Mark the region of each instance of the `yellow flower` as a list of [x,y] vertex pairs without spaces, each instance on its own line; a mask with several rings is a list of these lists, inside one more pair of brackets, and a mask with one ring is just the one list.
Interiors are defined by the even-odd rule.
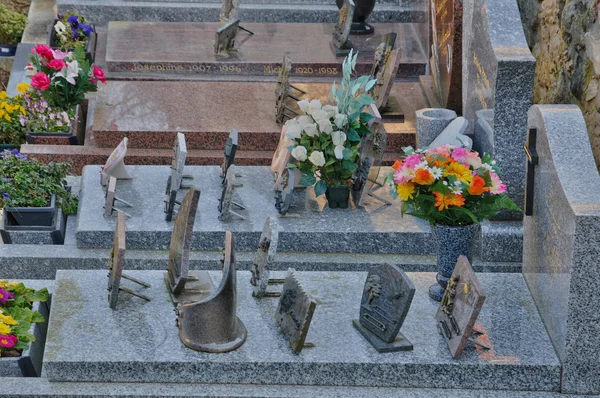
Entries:
[[30,86],[27,82],[22,82],[18,84],[17,84],[16,88],[19,93],[23,94],[27,91],[29,90]]
[[455,176],[459,180],[468,184],[470,184],[473,179],[472,171],[468,167],[463,165],[457,162],[451,162],[444,170],[443,175],[447,177],[448,176]]
[[7,325],[17,325],[18,323],[17,321],[13,319],[10,315],[3,315],[1,312],[0,314],[0,322],[2,322],[6,324]]
[[408,182],[406,183],[397,185],[397,190],[398,194],[402,201],[406,201],[413,198],[413,194],[415,190],[415,186],[413,182]]
[[3,99],[7,98],[7,94],[6,91],[0,91],[0,100],[5,100]]
[[9,114],[5,115],[5,120],[10,121],[12,120],[10,116],[8,115]]
[[6,335],[10,333],[11,332],[11,328],[6,324],[2,322],[0,322],[0,334]]

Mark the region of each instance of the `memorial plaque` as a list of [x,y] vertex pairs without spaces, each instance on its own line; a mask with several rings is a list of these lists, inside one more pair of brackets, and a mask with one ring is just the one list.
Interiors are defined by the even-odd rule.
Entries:
[[279,123],[283,123],[286,119],[290,119],[298,115],[298,112],[287,106],[287,102],[290,98],[298,102],[300,99],[291,95],[291,89],[293,88],[301,93],[305,92],[290,84],[289,79],[292,68],[291,52],[285,52],[284,59],[279,71],[278,79],[275,92],[276,96],[276,121]]
[[281,178],[279,182],[275,184],[275,207],[281,216],[285,216],[287,213],[291,205],[293,197],[295,184],[295,172],[291,169],[285,168],[281,174]]
[[223,162],[221,166],[221,171],[222,183],[224,184],[227,173],[230,167],[235,164],[235,156],[237,151],[238,145],[238,138],[239,134],[237,129],[233,129],[226,142],[224,153],[224,158]]
[[152,300],[149,297],[121,286],[121,279],[124,278],[136,283],[145,287],[151,287],[151,285],[126,275],[123,272],[125,260],[126,245],[125,228],[125,215],[119,212],[117,219],[113,242],[113,246],[109,258],[108,287],[108,297],[109,307],[114,310],[117,307],[119,291],[123,291],[148,301]]
[[237,17],[239,4],[239,0],[222,0],[222,5],[219,16],[219,22],[220,26],[223,26],[230,22],[238,19]]
[[354,320],[353,324],[370,343],[380,352],[409,351],[414,347],[399,331],[408,313],[415,291],[415,287],[405,273],[395,265],[384,264],[374,267],[370,267],[363,291],[360,309],[360,320]]
[[128,139],[126,136],[117,147],[113,151],[107,160],[106,164],[101,171],[101,185],[105,186],[108,182],[110,175],[118,179],[132,179],[127,170],[124,164],[124,159],[127,152]]
[[288,272],[284,283],[282,296],[281,296],[275,316],[275,320],[281,331],[295,353],[299,353],[306,345],[305,341],[309,330],[311,321],[317,304],[316,300],[304,289],[299,280],[294,269],[290,268]]
[[251,271],[252,275],[250,281],[254,288],[252,295],[255,297],[277,296],[281,293],[266,292],[268,287],[271,282],[270,277],[270,268],[274,261],[277,250],[278,238],[278,227],[275,219],[268,217],[266,221],[259,241],[257,250],[254,257]]
[[122,202],[125,206],[132,207],[131,204],[121,199],[116,196],[116,190],[117,178],[111,176],[109,179],[109,182],[106,188],[104,210],[104,217],[109,217],[113,215],[113,210],[123,214],[128,217],[132,216],[115,206],[115,202]]
[[385,59],[383,70],[380,70],[378,75],[374,76],[378,79],[373,91],[374,97],[376,101],[376,105],[384,119],[389,119],[404,120],[404,115],[402,110],[400,107],[398,100],[390,95],[399,66],[400,62],[400,49],[396,49],[388,53]]
[[483,289],[466,257],[461,255],[458,259],[453,273],[449,281],[435,317],[438,324],[438,329],[445,339],[451,354],[456,359],[460,357],[464,349],[469,342],[484,346],[473,339],[473,334],[480,334],[474,327],[476,320],[485,300]]
[[247,337],[247,331],[243,323],[237,316],[237,290],[235,252],[232,232],[227,229],[226,233],[223,264],[223,272],[220,284],[209,297],[195,302],[185,302],[177,306],[179,335],[181,340],[187,347],[199,351],[215,353],[220,353],[232,351],[243,345]]
[[353,47],[353,46],[349,38],[355,6],[354,0],[344,0],[343,4],[339,11],[339,17],[334,29],[333,38],[333,45],[337,56],[344,56],[348,54]]
[[235,40],[239,26],[239,19],[235,19],[219,27],[216,32],[215,36],[214,53],[219,54],[225,51],[225,52],[234,51]]
[[234,164],[227,169],[225,178],[225,182],[222,188],[222,193],[220,198],[218,207],[219,215],[218,220],[225,222],[231,221],[233,215],[241,219],[246,219],[244,216],[234,211],[232,208],[234,206],[242,210],[246,209],[243,205],[234,201],[233,198],[236,186],[236,168]]
[[171,164],[171,173],[167,181],[165,204],[165,214],[166,212],[165,221],[171,222],[174,214],[175,205],[178,204],[176,199],[178,190],[182,188],[182,182],[184,178],[192,178],[183,174],[187,153],[187,149],[184,133],[177,133],[174,149],[174,153]]

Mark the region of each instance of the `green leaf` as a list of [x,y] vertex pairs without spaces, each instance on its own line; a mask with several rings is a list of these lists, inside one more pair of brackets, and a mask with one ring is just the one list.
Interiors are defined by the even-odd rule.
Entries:
[[323,180],[319,180],[315,185],[314,190],[315,194],[317,197],[325,193],[327,188],[327,185],[325,181]]
[[351,149],[345,148],[344,147],[343,154],[343,159],[346,160],[350,160],[354,153]]
[[316,180],[315,176],[312,174],[304,174],[302,178],[300,179],[299,184],[299,185],[306,186],[312,186],[314,183],[315,185]]
[[330,93],[330,102],[333,103],[336,95],[336,85],[335,81],[334,81],[331,88]]
[[358,100],[361,105],[366,106],[375,103],[375,102],[371,96],[367,94],[361,94],[358,98]]
[[352,172],[356,170],[358,166],[357,165],[356,163],[346,160],[344,160],[343,163],[344,168],[349,171]]
[[347,138],[347,140],[352,141],[360,141],[360,137],[356,130],[352,128],[350,128],[346,134]]
[[367,112],[362,112],[360,115],[360,122],[363,123],[367,124],[368,123],[374,119],[375,119],[375,116]]
[[298,165],[298,164],[290,162],[286,166],[286,168],[291,169],[300,167]]
[[413,150],[412,146],[408,146],[406,147],[402,147],[403,152],[408,156],[412,155],[414,152],[414,148]]
[[31,301],[36,301],[45,302],[47,301],[49,297],[49,293],[47,289],[48,288],[42,288],[42,289],[35,291],[35,293],[30,297]]
[[372,79],[367,83],[365,87],[365,91],[369,91],[374,87],[377,82],[377,79]]
[[38,311],[34,311],[32,314],[32,318],[31,321],[32,323],[36,323],[45,322],[46,320],[43,315],[39,312]]

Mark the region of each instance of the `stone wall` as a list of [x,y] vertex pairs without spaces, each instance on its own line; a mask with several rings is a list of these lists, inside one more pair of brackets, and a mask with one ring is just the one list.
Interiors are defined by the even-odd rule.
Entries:
[[518,0],[526,37],[533,54],[537,61],[534,91],[534,104],[562,104],[573,103],[579,106],[585,118],[596,164],[600,166],[600,97],[598,93],[600,80],[600,19],[598,13],[600,6],[596,6],[596,0]]

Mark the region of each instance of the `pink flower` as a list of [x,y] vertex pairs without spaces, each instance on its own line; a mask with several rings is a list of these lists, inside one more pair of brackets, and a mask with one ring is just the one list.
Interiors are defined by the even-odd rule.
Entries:
[[49,45],[41,44],[37,44],[32,51],[32,53],[36,53],[47,60],[51,60],[54,59],[54,55],[52,50]]
[[481,168],[482,164],[481,158],[479,157],[477,152],[474,152],[468,151],[465,156],[464,159],[464,163],[468,164],[470,166],[474,169],[478,169]]
[[420,164],[422,161],[422,155],[418,154],[414,154],[407,157],[404,162],[401,169],[405,169],[406,168],[410,169],[414,169],[416,165]]
[[406,167],[403,165],[394,175],[394,181],[398,184],[404,184],[410,181],[415,175],[415,171],[411,168]]
[[92,81],[94,82],[97,80],[96,79],[101,81],[102,83],[106,84],[106,79],[104,71],[101,68],[94,64],[93,67],[93,75]]
[[13,348],[18,341],[17,337],[13,335],[1,335],[0,333],[0,347],[7,348]]
[[505,184],[503,184],[499,177],[496,173],[492,172],[490,172],[491,182],[492,180],[492,185],[490,188],[490,193],[495,194],[501,194],[506,192],[507,188]]
[[15,295],[5,290],[0,288],[0,303],[4,303],[10,299],[13,299]]
[[38,72],[31,77],[31,86],[35,88],[43,91],[49,88],[50,84],[50,80],[48,76],[44,73],[42,72]]
[[55,59],[49,62],[48,62],[46,66],[55,70],[60,70],[66,66],[65,62],[63,60],[59,59]]
[[60,60],[64,60],[69,54],[70,53],[59,51],[61,50],[53,50],[53,53],[54,59]]
[[435,148],[429,149],[426,153],[433,154],[438,154],[446,157],[450,157],[450,150],[455,147],[447,144],[445,144]]
[[465,148],[455,148],[452,153],[451,157],[455,160],[459,162],[463,163],[465,162],[465,158],[468,152]]

